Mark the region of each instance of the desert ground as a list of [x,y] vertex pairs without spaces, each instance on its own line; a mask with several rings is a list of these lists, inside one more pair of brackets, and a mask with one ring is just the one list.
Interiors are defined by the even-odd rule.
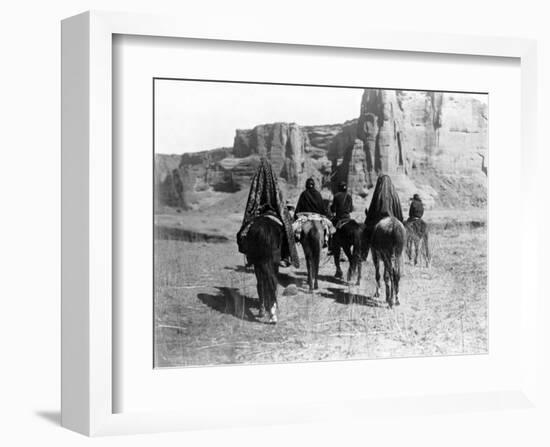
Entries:
[[[481,354],[487,352],[487,300],[486,213],[481,209],[455,210],[431,210],[424,216],[430,227],[431,266],[412,265],[404,255],[400,293],[401,306],[390,309],[386,306],[384,296],[375,299],[374,269],[370,255],[364,266],[361,286],[352,286],[334,278],[334,261],[323,252],[321,260],[319,290],[310,293],[306,285],[306,272],[302,249],[298,246],[302,267],[281,269],[279,277],[279,323],[270,325],[259,319],[255,277],[252,268],[245,268],[244,256],[238,252],[235,238],[242,216],[239,212],[218,217],[211,213],[167,211],[156,216],[157,237],[155,243],[155,367],[169,367],[245,363],[290,362],[444,355]],[[343,263],[344,273],[349,264]]]

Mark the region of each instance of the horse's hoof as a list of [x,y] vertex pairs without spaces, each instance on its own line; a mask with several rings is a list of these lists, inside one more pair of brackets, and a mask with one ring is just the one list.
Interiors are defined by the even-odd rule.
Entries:
[[334,276],[335,276],[336,279],[341,279],[343,277],[343,273],[341,272],[336,272]]
[[314,286],[314,290],[318,290],[319,288],[318,283],[315,283]]
[[396,306],[400,306],[400,304],[399,300],[396,300],[394,305]]
[[268,323],[271,324],[276,324],[278,321],[276,316],[272,316],[269,320]]

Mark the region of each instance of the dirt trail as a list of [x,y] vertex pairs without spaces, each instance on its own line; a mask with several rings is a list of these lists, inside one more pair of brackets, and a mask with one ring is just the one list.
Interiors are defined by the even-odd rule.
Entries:
[[[307,292],[305,266],[302,259],[302,269],[283,269],[280,274],[279,303],[279,324],[270,326],[257,319],[258,311],[255,278],[251,269],[245,269],[242,255],[238,254],[234,243],[217,243],[157,240],[155,285],[156,289],[155,340],[157,366],[182,366],[230,363],[252,363],[302,361],[484,353],[487,349],[486,244],[486,228],[466,229],[458,227],[445,230],[435,229],[432,235],[433,264],[431,268],[415,267],[405,261],[401,286],[401,306],[390,311],[382,299],[373,299],[374,285],[374,270],[370,256],[364,269],[361,287],[349,286],[333,278],[334,268],[332,260],[323,255],[321,262],[319,290],[314,293]],[[296,284],[299,294],[285,297],[281,292],[290,284]]]

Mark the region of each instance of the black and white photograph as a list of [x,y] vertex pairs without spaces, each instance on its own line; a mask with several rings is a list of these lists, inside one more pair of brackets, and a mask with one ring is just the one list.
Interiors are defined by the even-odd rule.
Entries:
[[424,91],[392,88],[303,85],[165,78],[153,79],[153,108],[154,206],[153,339],[155,368],[488,354],[487,242],[489,94],[481,92]]

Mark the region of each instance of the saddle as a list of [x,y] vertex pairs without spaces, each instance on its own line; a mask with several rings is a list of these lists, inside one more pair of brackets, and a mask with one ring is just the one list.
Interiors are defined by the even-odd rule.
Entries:
[[330,234],[334,233],[335,229],[331,221],[326,217],[316,213],[299,213],[295,221],[292,225],[295,237],[296,242],[299,242],[303,224],[309,221],[316,221],[321,222],[324,232],[324,236],[325,242],[327,242]]
[[284,225],[283,221],[280,219],[276,213],[270,210],[263,213],[257,216],[246,224],[237,234],[237,241],[240,252],[246,254],[246,248],[244,242],[248,233],[248,232],[252,225],[258,218],[262,217],[266,217],[278,224],[279,226],[283,227]]

